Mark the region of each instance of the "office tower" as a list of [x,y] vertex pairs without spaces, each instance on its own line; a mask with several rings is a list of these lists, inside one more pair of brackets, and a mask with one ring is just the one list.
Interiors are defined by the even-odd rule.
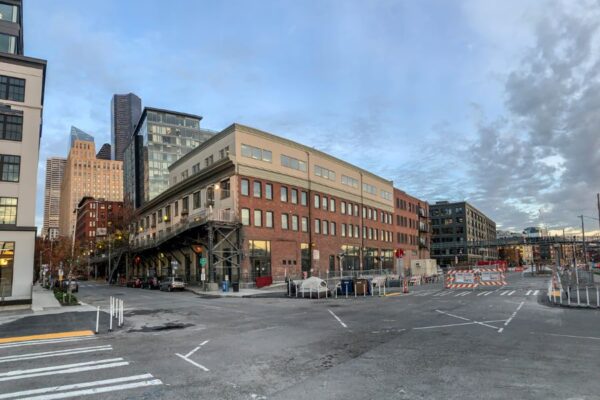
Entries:
[[60,236],[72,236],[78,205],[85,195],[110,201],[123,201],[123,173],[121,161],[97,159],[93,142],[76,140],[69,153],[66,164],[61,188],[60,213]]
[[168,188],[169,184],[169,166],[200,144],[213,137],[215,132],[200,128],[201,116],[154,108],[145,107],[134,134],[125,151],[123,163],[124,170],[125,200],[130,202],[136,209]]
[[111,145],[107,143],[105,143],[98,152],[96,156],[96,158],[106,160],[111,160]]
[[111,148],[113,160],[123,161],[123,156],[124,150],[133,134],[135,125],[137,124],[141,114],[141,98],[132,93],[121,95],[114,95],[111,102]]
[[37,172],[42,122],[43,105],[46,74],[46,61],[23,56],[22,23],[22,1],[3,1],[0,6],[0,213],[0,306],[29,306],[31,302],[31,285],[33,278],[34,251],[36,230],[35,223],[36,190]]
[[70,134],[70,138],[69,147],[67,150],[67,154],[73,146],[76,140],[85,141],[86,141],[94,143],[94,137],[91,135],[76,127],[72,126],[71,129]]
[[45,192],[44,199],[44,216],[42,233],[42,237],[49,240],[54,240],[58,237],[59,231],[60,205],[60,191],[64,170],[66,163],[66,159],[61,157],[49,157],[46,162]]

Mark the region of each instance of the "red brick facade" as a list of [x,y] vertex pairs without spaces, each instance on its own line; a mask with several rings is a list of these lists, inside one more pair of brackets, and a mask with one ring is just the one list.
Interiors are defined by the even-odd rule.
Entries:
[[123,222],[123,202],[111,201],[106,201],[102,199],[97,200],[92,197],[84,197],[80,202],[78,206],[76,227],[75,232],[75,238],[80,242],[94,242],[105,239],[107,235],[113,233],[117,229],[121,229]]

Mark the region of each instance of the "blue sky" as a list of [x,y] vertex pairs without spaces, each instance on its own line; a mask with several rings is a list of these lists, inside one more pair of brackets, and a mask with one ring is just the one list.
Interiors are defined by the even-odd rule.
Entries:
[[[395,181],[396,186],[426,200],[469,200],[497,221],[501,228],[521,230],[528,225],[539,225],[541,208],[544,222],[556,230],[577,225],[576,214],[595,215],[595,194],[600,185],[597,150],[576,147],[578,139],[594,139],[593,124],[577,123],[583,112],[593,119],[595,73],[591,66],[598,55],[596,28],[579,29],[597,16],[597,6],[535,1],[276,1],[155,1],[25,1],[25,54],[49,60],[38,185],[37,225],[42,225],[45,159],[53,155],[66,156],[68,134],[71,124],[95,135],[97,147],[110,140],[110,101],[112,94],[134,92],[142,98],[143,104],[202,115],[205,128],[219,130],[236,121],[316,147]],[[574,106],[585,92],[589,97],[585,105]],[[587,162],[577,161],[585,153]],[[538,66],[555,66],[546,71]]]

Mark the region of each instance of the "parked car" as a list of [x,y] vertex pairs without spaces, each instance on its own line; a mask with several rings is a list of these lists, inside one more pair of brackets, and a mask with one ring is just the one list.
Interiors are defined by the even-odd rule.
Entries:
[[141,279],[136,277],[132,277],[126,284],[127,287],[137,288],[141,288],[142,286],[142,281]]
[[185,284],[182,278],[176,277],[167,277],[160,282],[160,290],[165,290],[170,292],[174,290],[184,290],[185,288]]
[[64,291],[68,291],[70,287],[70,289],[72,293],[77,293],[78,291],[78,283],[76,280],[72,279],[70,280],[63,280],[61,284],[61,289]]
[[154,277],[147,277],[142,283],[142,288],[151,289],[160,289],[160,284],[158,278]]

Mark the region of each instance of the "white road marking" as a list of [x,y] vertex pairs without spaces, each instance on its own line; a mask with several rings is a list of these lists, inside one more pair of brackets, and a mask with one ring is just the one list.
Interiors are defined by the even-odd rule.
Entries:
[[500,293],[500,296],[502,296],[506,295],[509,291],[502,291],[504,292]]
[[487,296],[495,292],[496,291],[489,291],[485,292],[484,296]]
[[456,318],[467,321],[471,321],[470,319],[459,316],[452,314],[439,310],[436,309],[435,311],[439,313],[440,313]]
[[200,346],[198,346],[187,354],[186,353],[185,358],[188,358],[190,356],[199,349],[200,349]]
[[203,346],[209,342],[209,340],[206,340],[199,345],[202,346]]
[[13,343],[9,343],[0,345],[0,349],[27,346],[33,345],[48,344],[59,343],[80,341],[87,340],[94,340],[98,339],[94,336],[85,336],[83,337],[77,337],[60,339],[56,339],[36,340],[19,342]]
[[201,369],[205,371],[205,372],[209,372],[209,369],[200,364],[197,363],[190,359],[189,359],[182,355],[178,353],[175,353],[175,356],[176,355],[184,360]]
[[[600,340],[600,337],[579,336],[571,335],[557,334],[547,333],[542,333],[542,334],[551,336],[564,337],[580,339]],[[531,332],[531,334],[536,334],[538,333]]]
[[[504,324],[505,327],[508,326],[508,325],[516,315],[523,305],[524,303],[524,301],[522,301],[517,308],[512,314],[506,321]],[[498,331],[498,333],[502,333],[502,332],[504,329],[505,328],[500,328]]]
[[349,327],[334,313],[334,312],[329,309],[328,308],[329,313],[345,328]]
[[509,291],[508,296],[512,296],[515,292],[515,290],[514,290],[510,292]]
[[77,348],[46,352],[36,353],[23,354],[3,357],[0,357],[0,363],[15,361],[54,357],[93,352],[102,351],[108,351],[112,350],[112,345],[103,345],[105,346],[100,346]]
[[485,291],[483,291],[479,293],[478,292],[477,296],[481,296],[485,294],[486,293],[488,292]]
[[424,327],[420,327],[412,328],[414,330],[418,330],[429,329],[438,328],[449,327],[458,326],[471,325],[474,323],[472,322],[468,322],[464,323],[450,324],[442,325],[428,326]]
[[30,369],[22,370],[13,370],[8,372],[0,373],[0,377],[12,376],[31,373],[47,371],[53,370],[66,369],[80,366],[93,365],[104,363],[115,362],[124,360],[122,358],[112,358],[114,359],[109,359],[93,361],[71,364],[66,364],[54,366],[39,368]]
[[528,290],[526,293],[526,296],[529,296],[532,292],[532,290]]
[[[110,368],[121,366],[129,365],[129,362],[123,361],[119,362],[106,363],[97,365],[90,365],[78,367],[39,372],[37,373],[30,373],[13,376],[0,377],[0,382],[14,380],[58,374],[66,374],[75,373],[94,370]],[[81,363],[84,364],[91,364],[89,363]],[[90,362],[93,363],[99,363],[97,362]]]
[[539,291],[540,290],[535,290],[533,294],[534,296],[538,295]]
[[90,395],[130,389],[151,386],[162,385],[162,381],[158,379],[143,381],[118,385],[87,389],[62,393],[58,393],[49,395],[45,394],[40,396],[30,397],[19,399],[22,400],[47,400],[60,399],[72,397],[78,397],[86,395]]
[[99,386],[117,383],[128,382],[153,378],[152,374],[147,374],[137,375],[126,377],[117,378],[95,381],[72,384],[60,386],[55,386],[37,389],[28,390],[4,394],[0,394],[0,400],[9,399],[24,396],[29,396],[38,394],[51,393],[55,392]]

